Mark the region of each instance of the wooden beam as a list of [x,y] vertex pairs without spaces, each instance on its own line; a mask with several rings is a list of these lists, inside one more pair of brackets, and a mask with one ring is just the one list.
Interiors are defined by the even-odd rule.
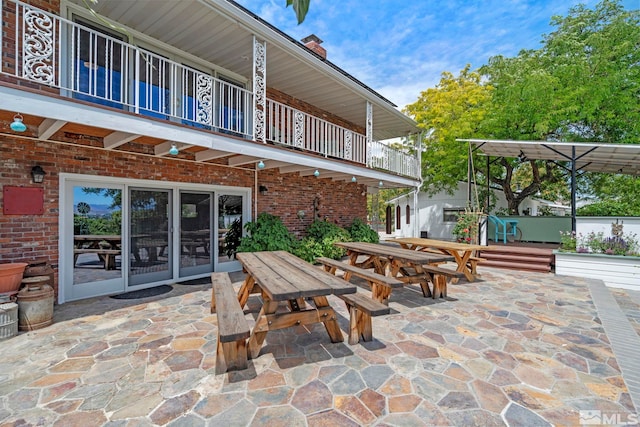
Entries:
[[253,156],[243,155],[237,155],[231,158],[228,160],[229,166],[239,166],[256,163],[261,159]]
[[141,136],[138,134],[132,134],[124,132],[116,131],[108,135],[103,138],[103,147],[109,149],[113,149],[125,144]]
[[195,160],[201,162],[229,156],[234,154],[227,151],[222,151],[218,150],[208,149],[208,150],[197,152],[195,155]]
[[54,134],[61,129],[64,125],[68,123],[67,121],[58,120],[47,118],[39,125],[38,130],[38,139],[43,140],[47,140]]
[[178,149],[178,150],[182,150],[191,147],[191,145],[176,142],[168,140],[163,142],[159,144],[154,147],[154,151],[155,155],[160,156],[165,156],[170,154],[169,151],[174,143]]
[[[279,171],[281,174],[298,172],[306,170],[310,169],[308,168],[310,167],[306,166],[292,164],[288,166],[280,167]],[[316,169],[312,169],[312,171],[314,170]]]

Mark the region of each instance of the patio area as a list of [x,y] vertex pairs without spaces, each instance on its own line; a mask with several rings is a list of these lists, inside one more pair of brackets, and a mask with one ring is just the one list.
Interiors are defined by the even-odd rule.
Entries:
[[[435,425],[530,426],[594,424],[595,419],[603,424],[637,422],[640,402],[640,293],[606,288],[601,282],[587,279],[480,267],[481,280],[449,285],[449,299],[423,298],[418,285],[395,290],[390,299],[391,315],[373,318],[373,342],[349,346],[346,341],[350,317],[342,301],[331,295],[330,302],[337,309],[345,343],[331,343],[322,324],[270,332],[261,353],[244,371],[215,376],[216,316],[209,313],[211,287],[207,280],[173,285],[173,291],[158,296],[138,299],[96,298],[55,306],[54,325],[0,342],[0,426],[127,426],[164,425],[178,426],[249,425],[291,426],[368,425],[411,426]],[[252,323],[258,308],[257,296],[250,296],[246,318]],[[244,278],[242,273],[231,274],[236,290]]]

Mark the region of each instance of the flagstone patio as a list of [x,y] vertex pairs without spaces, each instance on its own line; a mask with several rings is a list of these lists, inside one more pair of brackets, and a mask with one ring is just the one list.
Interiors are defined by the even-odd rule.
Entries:
[[[132,301],[103,297],[55,306],[54,325],[0,342],[0,426],[135,426],[158,425],[181,426],[280,426],[386,425],[393,426],[451,425],[513,426],[578,425],[588,415],[600,414],[622,422],[637,421],[640,387],[640,367],[636,361],[640,340],[640,297],[632,291],[605,288],[602,282],[579,278],[483,268],[481,281],[449,285],[449,300],[424,299],[418,287],[409,287],[392,293],[390,315],[373,318],[374,342],[347,345],[348,313],[340,300],[331,296],[346,342],[332,344],[321,324],[308,329],[300,327],[269,333],[260,357],[250,361],[248,370],[215,376],[216,316],[209,314],[210,284],[175,285],[171,293]],[[252,322],[257,312],[257,296],[251,296],[246,317]],[[239,287],[244,275],[233,273],[234,286]]]

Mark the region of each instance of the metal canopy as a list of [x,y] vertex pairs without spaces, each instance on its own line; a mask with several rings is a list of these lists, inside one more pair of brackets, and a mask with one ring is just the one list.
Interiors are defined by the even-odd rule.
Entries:
[[489,156],[519,158],[534,160],[575,161],[576,171],[583,171],[626,174],[640,176],[640,144],[616,144],[594,143],[562,142],[523,141],[501,140],[465,139],[458,139],[458,141],[470,142]]
[[523,160],[538,160],[569,161],[571,168],[571,205],[572,231],[576,232],[576,171],[584,171],[622,174],[640,176],[640,144],[613,144],[591,143],[530,141],[496,140],[468,139],[457,139],[472,144],[489,156],[519,158]]

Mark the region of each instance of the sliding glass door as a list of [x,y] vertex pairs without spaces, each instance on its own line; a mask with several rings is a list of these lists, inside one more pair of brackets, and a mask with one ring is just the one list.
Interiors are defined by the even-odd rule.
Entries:
[[129,260],[129,287],[146,283],[172,279],[172,256],[173,252],[172,237],[172,191],[160,189],[146,189],[130,188],[129,193],[129,245],[130,249]]
[[214,214],[213,205],[214,200],[213,193],[207,192],[200,192],[180,191],[180,253],[179,276],[183,277],[210,272],[213,268],[213,249],[211,245],[213,241],[212,235]]

